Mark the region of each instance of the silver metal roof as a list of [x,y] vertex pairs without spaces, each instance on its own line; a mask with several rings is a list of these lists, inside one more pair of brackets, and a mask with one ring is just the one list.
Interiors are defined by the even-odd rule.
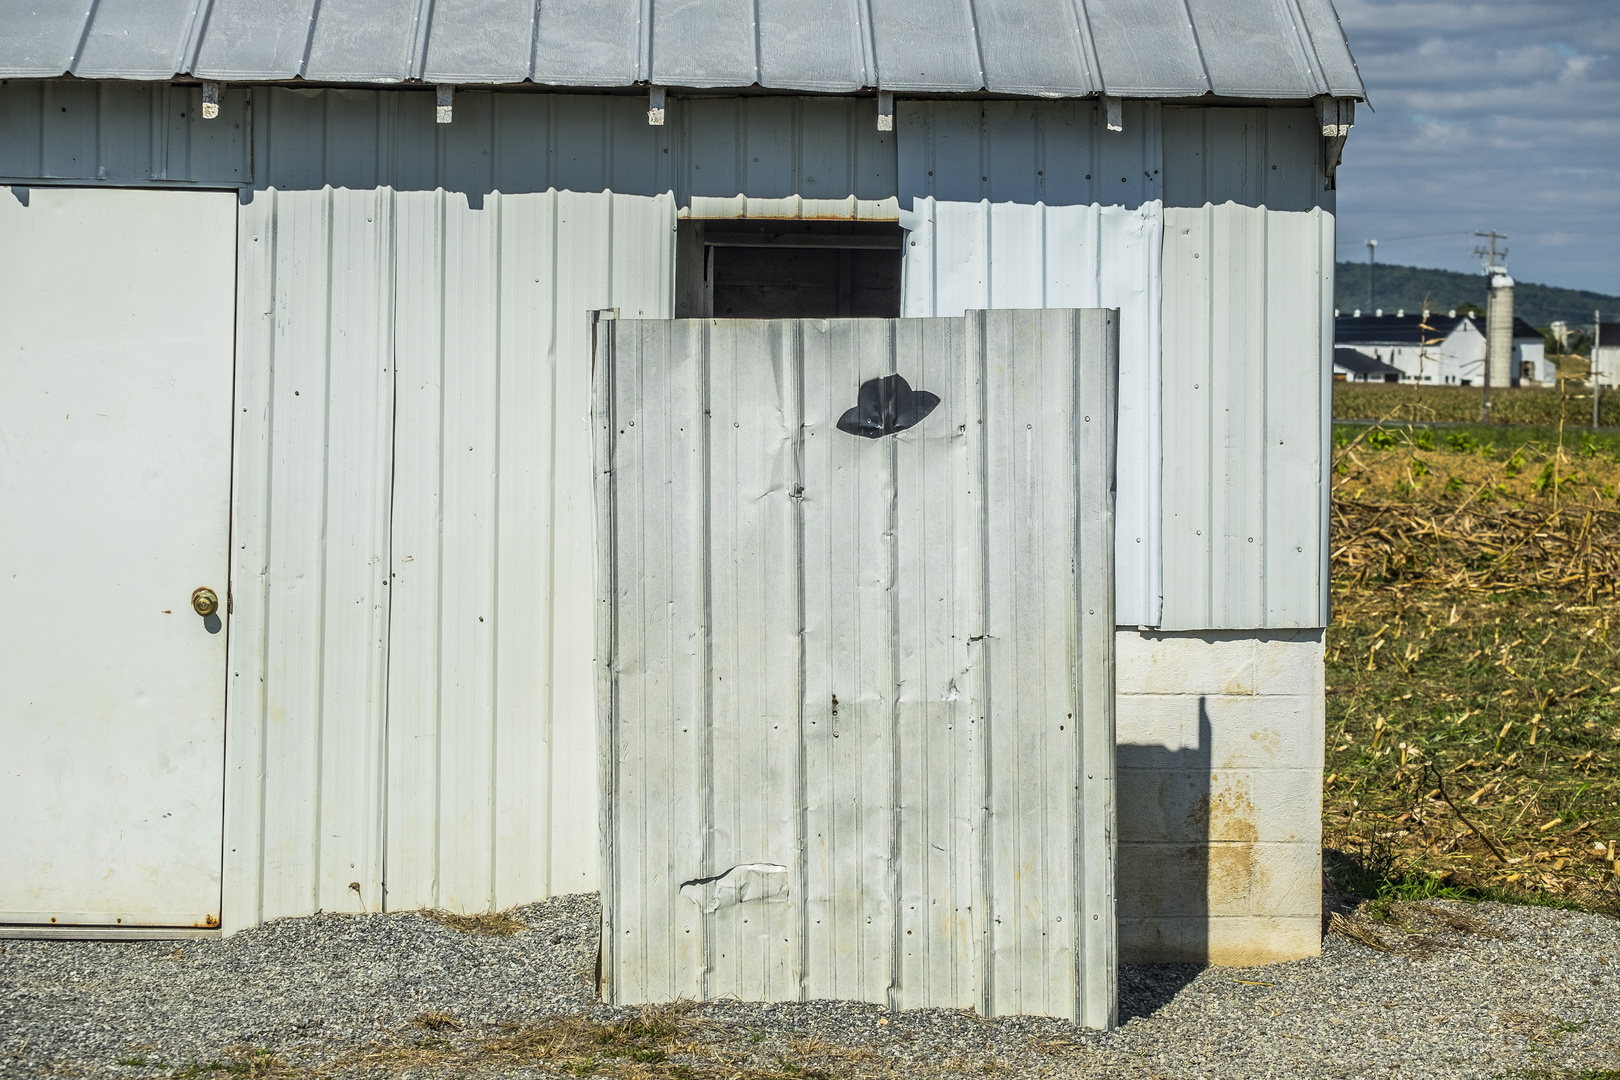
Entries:
[[683,88],[743,88],[835,92],[876,88],[905,93],[994,93],[1060,96],[1184,97],[1210,94],[1241,98],[1363,97],[1365,92],[1330,0],[644,0],[0,0],[0,77],[76,77],[162,80],[182,76],[238,82],[305,79],[317,82],[503,84],[530,82],[563,87],[624,87],[642,83]]

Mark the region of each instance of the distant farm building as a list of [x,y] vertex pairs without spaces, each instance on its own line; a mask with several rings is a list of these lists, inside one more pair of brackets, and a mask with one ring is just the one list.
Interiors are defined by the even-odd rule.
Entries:
[[[1379,311],[1367,316],[1358,311],[1348,315],[1335,313],[1335,375],[1339,373],[1341,352],[1354,351],[1398,369],[1400,382],[1442,385],[1478,385],[1482,379],[1487,345],[1483,320],[1470,315],[1398,312],[1392,317]],[[1550,385],[1557,382],[1557,366],[1545,357],[1543,335],[1523,319],[1514,318],[1512,385]]]
[[1595,379],[1599,385],[1609,387],[1620,386],[1620,322],[1598,324],[1597,338],[1594,344],[1593,366]]
[[1400,369],[1355,349],[1340,347],[1335,347],[1333,353],[1333,376],[1335,381],[1400,383],[1402,373]]

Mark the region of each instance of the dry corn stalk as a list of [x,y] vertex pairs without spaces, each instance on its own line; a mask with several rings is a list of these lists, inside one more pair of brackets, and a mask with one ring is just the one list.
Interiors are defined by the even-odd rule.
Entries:
[[1572,594],[1587,603],[1616,596],[1620,583],[1620,512],[1587,507],[1558,509],[1467,509],[1457,512],[1442,504],[1367,502],[1336,498],[1333,502],[1333,575],[1340,584],[1352,583],[1393,591],[1444,589],[1448,592],[1497,593],[1524,591]]

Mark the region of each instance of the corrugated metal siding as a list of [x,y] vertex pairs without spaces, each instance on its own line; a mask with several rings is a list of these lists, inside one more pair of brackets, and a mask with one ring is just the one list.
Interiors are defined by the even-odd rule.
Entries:
[[388,908],[430,905],[477,910],[595,884],[591,657],[592,577],[587,310],[611,305],[650,316],[671,314],[674,207],[670,198],[558,193],[488,196],[476,211],[460,193],[326,190],[257,192],[242,210],[236,499],[225,916],[228,929],[287,914],[379,907],[386,865]]
[[319,82],[537,83],[581,87],[627,87],[639,84],[845,92],[877,87],[894,91],[1084,96],[1099,93],[1138,97],[1218,95],[1275,98],[1365,95],[1330,0],[981,0],[975,5],[937,5],[923,19],[909,0],[839,0],[830,4],[737,4],[729,0],[507,1],[474,5],[437,5],[405,0],[174,0],[158,10],[150,3],[70,4],[57,0],[14,13],[0,47],[0,76],[165,79],[181,74],[231,81],[306,79]]
[[869,98],[730,97],[689,99],[673,103],[681,137],[681,182],[676,195],[684,206],[693,196],[771,198],[843,199],[852,195],[860,199],[881,200],[896,195],[895,132],[878,132],[876,102]]
[[1327,211],[1289,212],[1228,204],[1165,210],[1163,376],[1165,629],[1322,627],[1328,619],[1326,464],[1331,394],[1333,215]]
[[258,185],[285,189],[389,187],[399,191],[448,190],[479,198],[492,192],[529,193],[552,189],[588,192],[610,191],[651,196],[674,189],[677,167],[671,127],[651,127],[646,123],[645,103],[629,97],[459,92],[455,100],[455,123],[442,125],[434,121],[434,96],[430,90],[394,91],[265,88],[254,91],[255,160],[260,163]]
[[388,623],[388,524],[392,443],[394,236],[390,193],[329,191],[262,193],[239,209],[230,687],[227,697],[224,923],[228,930],[284,915],[381,907],[383,866],[383,735]]
[[[598,501],[605,556],[598,627],[606,776],[603,991],[616,1003],[701,998],[870,1000],[896,1008],[938,1006],[1059,1015],[1096,1027],[1113,1023],[1111,473],[1113,316],[1105,312],[1019,311],[930,320],[604,322],[598,363]],[[834,428],[862,381],[898,371],[943,400],[916,429],[879,442],[852,438]]]
[[249,94],[235,89],[222,95],[220,117],[204,123],[198,121],[202,88],[147,84],[12,80],[0,83],[0,178],[23,180],[86,180],[122,185],[151,183],[234,186],[251,182]]
[[877,131],[875,100],[778,97],[672,100],[666,126],[648,126],[644,99],[625,96],[462,92],[455,97],[455,123],[436,124],[431,90],[390,91],[268,87],[226,91],[218,120],[199,119],[200,88],[132,84],[12,81],[0,83],[0,179],[273,187],[282,190],[389,187],[395,190],[452,190],[475,196],[561,190],[653,195],[673,191],[682,206],[695,196],[888,200],[897,194],[894,133]]
[[1328,619],[1327,476],[1331,381],[1334,196],[1322,172],[1320,130],[1310,109],[1163,108],[1165,200],[1163,376],[1165,629],[1321,628]]
[[1160,299],[1162,227],[1157,106],[1133,104],[1125,110],[1125,132],[1109,133],[1100,110],[1092,103],[904,103],[899,111],[901,190],[915,195],[904,265],[903,316],[955,316],[976,308],[1113,307],[1121,309],[1118,436],[1120,449],[1116,513],[1116,617],[1125,625],[1158,625],[1162,590],[1160,550]]
[[1131,208],[1162,198],[1160,108],[1156,103],[1123,103],[1121,132],[1108,132],[1104,112],[1096,102],[917,101],[897,103],[900,194],[904,197],[932,197],[941,201],[1073,205],[1118,205]]
[[1323,140],[1313,108],[1196,108],[1167,106],[1162,109],[1164,197],[1166,207],[1196,207],[1227,202],[1285,211],[1307,211],[1321,205],[1332,209],[1334,197],[1322,169]]
[[465,910],[493,909],[558,892],[584,891],[596,885],[594,737],[594,562],[591,459],[591,379],[586,312],[610,306],[644,319],[673,315],[674,203],[668,198],[578,194],[492,195],[481,212],[442,192],[399,195],[398,364],[389,703],[388,895],[390,908],[429,905]]

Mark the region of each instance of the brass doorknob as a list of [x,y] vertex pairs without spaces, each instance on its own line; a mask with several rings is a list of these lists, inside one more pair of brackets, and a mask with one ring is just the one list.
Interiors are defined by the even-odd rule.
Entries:
[[219,600],[217,595],[212,589],[205,587],[200,587],[191,594],[191,605],[198,615],[205,617],[215,614],[219,608]]

